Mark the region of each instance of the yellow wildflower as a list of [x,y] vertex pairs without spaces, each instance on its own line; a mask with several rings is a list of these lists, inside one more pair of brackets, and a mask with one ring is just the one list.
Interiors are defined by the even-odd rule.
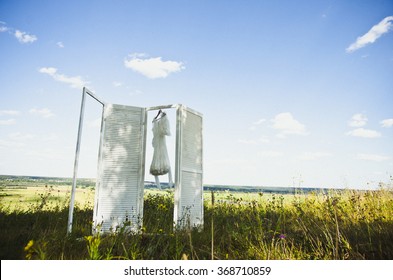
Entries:
[[33,246],[34,244],[34,240],[30,240],[27,245],[26,245],[24,249],[25,251],[29,251]]

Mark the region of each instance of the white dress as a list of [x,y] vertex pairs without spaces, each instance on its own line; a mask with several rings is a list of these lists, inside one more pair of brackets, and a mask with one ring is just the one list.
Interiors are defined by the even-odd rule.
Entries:
[[165,137],[170,135],[169,121],[165,113],[161,118],[153,120],[153,139],[152,143],[154,151],[152,162],[150,168],[150,174],[157,176],[167,174],[170,170],[170,165],[168,153],[166,145],[166,141]]

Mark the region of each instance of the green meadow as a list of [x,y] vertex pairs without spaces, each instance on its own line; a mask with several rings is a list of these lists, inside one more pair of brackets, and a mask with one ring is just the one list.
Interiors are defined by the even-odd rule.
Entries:
[[2,182],[0,189],[0,259],[7,259],[159,259],[297,259],[304,260],[393,259],[393,190],[389,187],[375,191],[338,191],[302,193],[298,194],[247,193],[223,191],[206,191],[204,206],[204,225],[203,229],[181,230],[173,230],[173,191],[145,190],[143,226],[138,233],[131,233],[121,230],[115,234],[95,235],[91,234],[94,197],[94,188],[88,184],[83,184],[77,188],[72,234],[66,235],[70,193],[71,185],[53,182],[33,181],[22,181]]

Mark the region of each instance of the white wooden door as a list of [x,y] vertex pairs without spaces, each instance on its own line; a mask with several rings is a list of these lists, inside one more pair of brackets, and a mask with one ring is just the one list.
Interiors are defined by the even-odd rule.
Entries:
[[137,231],[142,224],[143,214],[143,201],[145,154],[145,141],[146,133],[145,126],[146,112],[145,108],[134,107],[121,105],[106,104],[104,110],[101,135],[100,152],[99,159],[94,211],[93,216],[93,232],[108,232],[115,231],[124,226],[128,230]]
[[175,189],[174,222],[176,227],[183,228],[199,227],[203,225],[203,156],[202,127],[202,114],[184,106],[179,106],[177,113],[177,128],[176,151],[176,160]]

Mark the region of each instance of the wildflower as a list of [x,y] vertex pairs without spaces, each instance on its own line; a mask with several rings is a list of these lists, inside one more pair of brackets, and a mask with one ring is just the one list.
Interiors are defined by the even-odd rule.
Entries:
[[89,242],[91,242],[93,240],[93,236],[89,235],[91,236],[85,236],[84,239]]
[[281,240],[286,239],[286,235],[284,234],[280,234],[279,237]]
[[167,210],[167,206],[163,204],[159,204],[158,207],[159,211],[160,210],[166,211]]
[[24,250],[26,253],[26,259],[32,259],[33,256],[36,252],[37,251],[33,248],[34,244],[34,240],[30,240],[26,246],[25,246]]
[[26,245],[24,249],[27,253],[28,250],[29,252],[31,248],[32,248],[34,244],[34,240],[30,240],[27,245]]

